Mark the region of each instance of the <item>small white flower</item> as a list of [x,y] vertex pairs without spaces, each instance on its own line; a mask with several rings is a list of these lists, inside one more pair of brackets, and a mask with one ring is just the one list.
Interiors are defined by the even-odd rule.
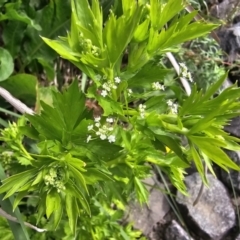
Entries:
[[170,107],[172,107],[174,103],[173,102],[173,101],[169,99],[167,102],[167,105]]
[[178,110],[178,105],[177,104],[173,104],[173,107],[172,105],[171,110],[173,114],[177,114]]
[[152,84],[152,88],[155,90],[163,90],[164,92],[165,88],[163,84],[162,86],[159,82],[153,82]]
[[111,143],[116,141],[114,140],[116,140],[114,135],[110,135],[109,137],[108,135],[108,141]]
[[104,97],[106,97],[108,94],[106,90],[102,90],[101,95]]
[[99,131],[97,131],[96,134],[98,136],[102,133]]
[[91,140],[91,136],[90,134],[87,138],[87,143]]
[[101,140],[105,140],[107,137],[105,134],[101,134],[100,137]]
[[109,84],[108,83],[104,83],[102,86],[106,91],[110,91],[111,90]]
[[98,122],[94,124],[96,125],[95,126],[99,128],[100,127],[100,123]]
[[121,81],[122,80],[118,77],[115,77],[114,79],[116,83],[120,83]]
[[92,130],[94,126],[93,125],[89,125],[88,127],[88,131],[91,131]]
[[94,118],[95,123],[96,122],[99,122],[101,119],[101,117],[98,117]]
[[106,122],[111,123],[115,122],[114,121],[114,119],[112,118],[108,118],[107,117]]
[[113,89],[117,89],[117,86],[116,85],[112,85],[112,87]]
[[127,89],[128,93],[128,97],[129,96],[133,93],[132,89]]
[[113,127],[109,127],[108,130],[109,131],[113,131]]
[[140,112],[144,112],[146,108],[146,105],[140,104],[139,107]]

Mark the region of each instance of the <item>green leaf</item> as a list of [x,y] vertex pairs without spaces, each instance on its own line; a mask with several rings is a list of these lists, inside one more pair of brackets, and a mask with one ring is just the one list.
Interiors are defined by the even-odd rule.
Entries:
[[70,9],[70,5],[69,1],[56,0],[52,1],[49,1],[49,3],[39,10],[36,11],[35,14],[36,15],[35,20],[41,26],[42,32],[32,28],[28,28],[26,32],[27,37],[24,43],[24,50],[22,53],[25,57],[24,65],[26,66],[32,59],[43,58],[47,61],[52,61],[56,56],[55,52],[48,47],[41,38],[40,35],[46,38],[55,38],[62,35],[66,33],[66,29],[69,29],[71,11]]
[[134,182],[136,189],[139,201],[142,203],[147,202],[148,198],[148,196],[147,191],[145,187],[137,177],[134,177]]
[[163,4],[161,0],[150,0],[150,17],[152,24],[152,25],[155,30],[159,30],[170,20],[182,10],[183,10],[184,6],[183,1],[169,0],[168,0],[166,4]]
[[[132,38],[141,16],[142,6],[135,6],[137,7],[133,7],[133,11],[131,15],[123,15],[118,18],[118,20],[111,11],[107,22],[103,31],[103,35],[104,43],[106,44],[108,53],[109,59],[111,63],[111,66],[114,66],[121,56]],[[118,39],[118,41],[115,40]]]
[[75,235],[76,231],[76,227],[79,213],[78,205],[75,197],[70,194],[67,194],[66,197],[66,209],[68,217],[68,221],[69,221],[70,228],[73,234]]
[[190,145],[190,149],[195,165],[202,179],[205,184],[208,184],[204,171],[203,164],[201,159],[195,147],[191,144]]
[[216,139],[212,139],[204,137],[190,136],[188,137],[190,140],[190,141],[196,145],[204,154],[218,165],[224,169],[227,170],[227,168],[231,168],[236,170],[240,170],[240,167],[233,162],[228,156],[220,147],[224,147],[224,142]]
[[0,21],[7,20],[14,20],[16,21],[25,23],[31,26],[37,30],[40,31],[41,29],[41,27],[37,24],[30,18],[26,15],[26,13],[22,11],[18,11],[21,5],[20,6],[20,2],[16,2],[18,3],[8,3],[4,5],[5,11],[6,11],[5,14],[1,14],[0,17]]
[[2,81],[8,78],[13,72],[14,67],[13,62],[12,56],[11,55],[6,49],[2,48],[0,48],[0,81]]
[[[30,239],[26,228],[23,221],[22,216],[22,215],[17,207],[13,213],[12,209],[13,211],[13,199],[11,196],[10,198],[3,201],[3,197],[0,193],[0,204],[2,209],[7,213],[13,216],[15,216],[18,221],[18,223],[8,220],[8,223],[13,235],[14,235],[15,239],[24,240],[28,240]],[[1,180],[6,179],[6,176],[2,167],[0,163],[0,178]]]
[[88,214],[89,216],[91,215],[91,211],[88,203],[84,195],[78,187],[70,180],[66,185],[66,190],[67,194],[69,194],[75,196],[78,201],[80,202],[84,209]]
[[26,28],[26,24],[19,21],[8,21],[4,26],[2,36],[4,44],[4,48],[8,50],[14,59],[16,57],[19,52],[21,48],[21,45],[24,34],[22,34]]
[[129,87],[147,87],[151,86],[151,83],[160,81],[158,80],[160,79],[164,79],[170,72],[171,74],[171,70],[165,69],[163,69],[155,64],[151,62],[150,62],[144,66],[137,74],[128,80],[128,83]]
[[113,181],[113,179],[108,175],[102,172],[97,169],[93,168],[88,168],[86,173],[83,173],[84,178],[86,182],[86,184],[90,184],[90,185],[94,184],[99,181]]
[[0,82],[0,86],[4,88],[10,92],[14,97],[23,101],[27,104],[32,106],[35,104],[36,100],[36,93],[38,81],[36,77],[36,76],[28,74],[19,74],[9,77],[6,81]]
[[84,189],[89,196],[88,188],[87,188],[85,180],[81,172],[79,171],[74,167],[70,165],[69,164],[69,169],[71,172],[73,176],[78,184],[76,185],[80,185],[82,189]]
[[59,209],[59,208],[61,204],[61,199],[56,189],[52,189],[51,191],[47,193],[46,200],[46,215],[48,219],[54,211]]
[[85,133],[87,130],[87,122],[81,122],[84,117],[86,117],[85,98],[79,89],[76,81],[71,84],[69,88],[62,93],[56,92],[52,92],[53,98],[53,108],[41,101],[42,110],[40,115],[27,115],[27,117],[36,130],[37,130],[43,139],[56,140],[64,144],[66,144],[71,140],[71,136],[80,138],[79,134]]
[[8,178],[3,180],[3,184],[0,188],[0,193],[2,193],[8,191],[4,198],[4,199],[10,196],[16,192],[17,192],[20,187],[22,186],[28,181],[35,175],[36,171],[35,169],[31,169],[14,175]]

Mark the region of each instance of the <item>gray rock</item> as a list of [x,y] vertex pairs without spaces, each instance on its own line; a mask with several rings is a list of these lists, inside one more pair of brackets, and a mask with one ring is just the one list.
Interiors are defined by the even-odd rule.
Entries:
[[185,220],[187,222],[191,225],[191,230],[194,225],[196,231],[198,235],[204,237],[204,239],[213,239],[215,240],[222,239],[230,229],[234,226],[236,218],[233,206],[225,188],[222,183],[213,176],[209,174],[207,176],[209,183],[209,187],[204,186],[203,192],[200,198],[198,203],[193,207],[193,203],[197,197],[202,183],[201,176],[197,172],[185,178],[185,182],[188,190],[189,196],[185,196],[178,191],[176,201],[187,210],[188,215]]
[[166,228],[164,236],[164,240],[193,240],[185,230],[174,220],[172,220],[171,224]]
[[164,216],[169,212],[170,208],[170,207],[164,195],[160,190],[156,188],[155,184],[155,180],[152,178],[150,178],[143,181],[148,184],[148,190],[150,191],[148,205],[145,205],[141,206],[137,203],[133,203],[128,207],[130,208],[129,213],[128,221],[133,222],[135,228],[140,230],[142,231],[144,235],[149,237],[149,239],[155,239],[155,238],[151,236],[156,236],[153,232],[154,227],[158,222],[163,220]]
[[229,123],[229,124],[224,127],[224,130],[234,136],[240,138],[240,116],[233,118]]
[[[234,187],[235,190],[239,192],[240,192],[240,172],[231,169],[230,168],[229,173],[221,169],[221,178],[224,183],[230,188]],[[225,151],[230,158],[238,165],[240,165],[240,151],[235,151],[225,150]]]

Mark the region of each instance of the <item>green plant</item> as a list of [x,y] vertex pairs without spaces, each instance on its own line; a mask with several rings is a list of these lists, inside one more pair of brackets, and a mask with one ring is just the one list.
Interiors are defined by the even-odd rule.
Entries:
[[[174,77],[173,72],[159,64],[159,60],[163,54],[169,51],[179,51],[179,44],[206,34],[217,25],[192,21],[197,12],[183,15],[184,1],[168,0],[170,1],[149,0],[133,1],[123,0],[114,5],[105,22],[98,0],[92,0],[90,5],[87,0],[72,0],[71,28],[67,36],[54,41],[42,36],[45,42],[64,58],[70,61],[92,80],[85,92],[80,91],[76,80],[66,89],[61,92],[53,89],[51,106],[41,101],[41,114],[28,115],[1,131],[1,139],[4,143],[5,153],[12,153],[7,162],[11,175],[2,181],[0,193],[6,193],[5,199],[15,194],[14,210],[27,194],[34,194],[38,199],[36,205],[38,212],[36,219],[40,225],[45,215],[49,221],[47,225],[48,230],[58,229],[64,220],[68,219],[71,234],[83,239],[89,235],[93,239],[109,239],[109,230],[115,238],[128,239],[132,234],[139,236],[138,232],[131,231],[127,228],[116,227],[116,219],[122,215],[117,212],[109,214],[113,220],[101,225],[108,216],[104,211],[111,211],[111,203],[115,203],[118,209],[129,201],[130,197],[135,196],[142,204],[148,200],[148,193],[141,180],[150,175],[152,165],[157,165],[165,172],[175,187],[185,194],[184,176],[185,170],[193,161],[202,177],[203,181],[207,184],[203,167],[203,161],[214,175],[212,164],[215,163],[225,169],[231,168],[239,170],[238,166],[231,161],[221,148],[239,150],[239,140],[226,134],[222,128],[233,117],[239,115],[240,106],[238,101],[240,90],[234,86],[225,90],[217,97],[212,97],[225,79],[225,75],[207,89],[205,93],[193,84],[191,96],[186,96]],[[93,111],[85,106],[87,98],[96,101],[101,108],[102,114],[95,116]],[[188,142],[187,146],[181,146],[181,137],[185,137]],[[32,144],[26,144],[26,139],[32,139]],[[127,55],[127,64],[123,61]]]

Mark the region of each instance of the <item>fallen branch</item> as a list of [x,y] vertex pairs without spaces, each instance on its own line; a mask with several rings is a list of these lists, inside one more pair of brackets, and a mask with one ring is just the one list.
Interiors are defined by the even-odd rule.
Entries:
[[0,96],[1,96],[16,109],[21,113],[23,114],[25,113],[33,115],[34,113],[34,111],[28,107],[23,103],[19,100],[14,97],[5,89],[1,87],[0,88]]

